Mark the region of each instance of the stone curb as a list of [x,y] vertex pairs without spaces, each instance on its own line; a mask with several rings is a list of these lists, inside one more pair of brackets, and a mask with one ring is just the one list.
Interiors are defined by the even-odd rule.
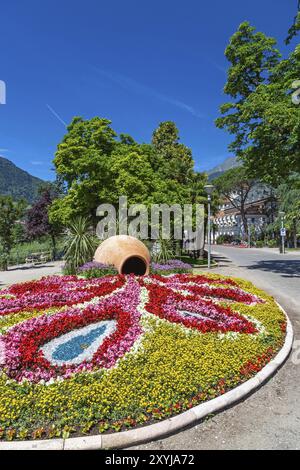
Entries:
[[284,309],[276,302],[287,318],[287,327],[284,345],[274,358],[254,377],[242,384],[220,396],[205,403],[196,406],[191,409],[173,417],[157,423],[143,427],[126,431],[110,434],[62,439],[37,440],[33,441],[0,441],[0,450],[88,450],[115,449],[128,447],[157,439],[185,428],[185,427],[195,424],[206,416],[226,408],[247,396],[261,386],[261,384],[271,377],[274,373],[285,361],[289,355],[292,348],[293,340],[293,330],[292,325]]

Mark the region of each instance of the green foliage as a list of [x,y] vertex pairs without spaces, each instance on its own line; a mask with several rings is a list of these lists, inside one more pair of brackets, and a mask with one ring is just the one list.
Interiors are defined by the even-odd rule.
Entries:
[[155,262],[158,263],[165,263],[175,257],[174,242],[172,239],[164,239],[161,235],[158,241],[158,245],[159,249],[158,250],[154,252],[152,257]]
[[275,239],[271,239],[267,241],[267,246],[270,248],[276,248],[278,245],[278,241]]
[[87,279],[104,277],[105,276],[117,275],[118,271],[113,266],[109,266],[106,268],[92,268],[83,272],[78,272],[77,274],[81,275]]
[[242,166],[230,169],[214,180],[214,184],[220,195],[224,198],[228,199],[232,205],[234,207],[240,212],[244,229],[244,233],[247,233],[248,227],[246,215],[245,206],[247,199],[249,193],[251,189],[255,184],[255,180],[247,175],[246,168]]
[[178,144],[179,138],[179,133],[177,128],[174,122],[170,121],[166,121],[160,123],[158,128],[153,132],[152,141],[153,146],[159,151],[164,152],[166,148],[169,148],[173,146]]
[[118,204],[118,196],[126,195],[128,199],[128,204],[133,204],[142,203],[148,205],[155,200],[155,194],[159,185],[157,174],[152,169],[147,153],[145,152],[137,146],[131,150],[126,147],[119,147],[112,155],[111,171],[116,177],[114,180],[114,185],[116,189],[115,193],[112,195],[113,203]]
[[237,167],[229,170],[224,173],[220,176],[214,180],[214,185],[221,195],[226,197],[232,199],[231,203],[235,203],[232,197],[232,191],[238,194],[240,198],[246,198],[251,188],[254,186],[255,182],[252,177],[248,177],[247,173],[244,167]]
[[225,234],[223,235],[219,235],[216,240],[216,243],[219,244],[229,243],[233,242],[234,238],[232,235],[229,235]]
[[91,260],[98,242],[91,228],[91,223],[90,218],[79,216],[72,220],[68,226],[65,242],[65,254],[66,266],[65,268],[69,274],[75,274],[78,268],[87,262]]
[[7,253],[4,253],[2,249],[0,249],[0,270],[6,271],[8,268],[9,257]]
[[288,35],[285,41],[286,44],[289,44],[293,38],[297,35],[299,30],[300,30],[300,0],[298,0],[297,14],[296,15],[294,19],[294,21],[292,25],[289,29],[288,31]]
[[174,122],[168,121],[159,124],[159,127],[153,132],[152,143],[155,152],[156,164],[158,171],[162,178],[166,178],[182,185],[190,183],[193,173],[193,160],[191,150],[187,147],[179,142],[179,132]]
[[26,235],[24,227],[24,224],[20,222],[16,222],[13,227],[13,233],[14,245],[17,245],[24,242],[26,239]]
[[[194,163],[190,149],[179,142],[179,132],[174,123],[169,121],[161,123],[154,132],[151,144],[139,144],[131,137],[125,134],[120,134],[119,139],[111,127],[111,122],[106,119],[96,117],[86,121],[81,118],[74,118],[57,150],[54,162],[57,175],[57,179],[64,188],[64,194],[54,201],[49,211],[49,219],[51,224],[56,223],[68,226],[76,216],[90,217],[92,225],[96,223],[96,209],[102,203],[110,203],[118,210],[119,196],[127,196],[128,204],[143,204],[148,207],[152,204],[172,204],[206,203],[207,199],[204,186],[207,181],[207,175],[194,172],[193,167]],[[67,263],[65,272],[74,272],[74,266]],[[170,256],[163,254],[168,252],[163,243],[162,257]]]
[[110,201],[113,188],[113,182],[110,168],[111,164],[111,155],[113,150],[117,144],[115,140],[116,133],[111,129],[109,120],[96,117],[85,122],[82,118],[76,117],[67,128],[68,130],[62,141],[58,146],[54,161],[55,168],[60,181],[64,183],[67,194],[63,197],[55,200],[49,213],[50,223],[59,222],[65,225],[77,215],[90,216],[95,217],[95,212],[96,208],[100,203]]
[[117,207],[119,196],[127,196],[129,204],[142,203],[148,206],[154,203],[188,203],[204,194],[203,187],[206,181],[206,176],[198,174],[196,196],[194,185],[195,174],[193,170],[193,162],[191,150],[179,142],[179,133],[174,123],[170,122],[161,123],[158,128],[154,131],[152,144],[138,144],[130,136],[123,134],[116,140],[116,133],[112,130],[110,121],[96,117],[86,121],[81,118],[74,118],[67,133],[58,147],[54,161],[58,179],[65,187],[65,194],[54,201],[49,212],[50,222],[60,222],[66,226],[75,215],[88,216],[95,222],[96,208],[102,203],[111,203]]
[[225,93],[230,95],[232,101],[221,106],[221,117],[216,120],[217,127],[223,128],[233,135],[234,139],[228,148],[244,161],[245,166],[249,175],[274,185],[279,185],[283,177],[287,177],[291,171],[300,171],[299,145],[300,125],[300,108],[293,104],[290,96],[292,83],[300,77],[300,49],[298,45],[286,60],[280,60],[280,54],[275,47],[276,41],[259,32],[254,32],[254,28],[247,23],[243,23],[231,39],[230,43],[225,52],[227,58],[231,64],[228,73],[228,79],[224,89]]
[[155,274],[167,276],[173,274],[178,274],[191,273],[192,271],[192,269],[182,268],[170,268],[170,270],[163,270],[151,268],[151,274]]
[[[14,226],[24,213],[26,205],[25,201],[22,200],[17,203],[13,201],[12,197],[8,196],[0,196],[0,243],[2,255],[2,259],[7,259],[15,241],[15,233]],[[6,263],[3,261],[4,268],[6,267]]]
[[[249,98],[244,110],[244,118],[248,124],[251,141],[244,154],[244,160],[249,172],[253,175],[263,177],[265,181],[277,186],[281,183],[283,178],[289,177],[290,173],[294,171],[300,171],[300,161],[299,157],[300,147],[300,107],[293,104],[291,98],[291,85],[300,75],[300,48],[298,47],[287,59],[282,61],[273,69],[269,79],[269,83],[259,87]],[[251,124],[255,118],[255,124]]]
[[[26,258],[28,258],[32,253],[51,252],[52,250],[52,242],[50,237],[43,237],[36,240],[33,240],[29,242],[16,242],[13,247],[9,255],[9,265],[15,265],[25,263]],[[61,236],[58,240],[57,238],[56,249],[59,260],[62,256],[64,251],[64,242]]]
[[52,253],[54,260],[56,257],[56,238],[61,232],[61,227],[59,223],[50,223],[48,212],[51,205],[58,195],[55,185],[49,183],[40,188],[38,198],[33,205],[27,212],[26,217],[26,235],[29,240],[41,238],[46,235],[50,235],[52,242]]
[[224,88],[224,92],[233,98],[237,98],[237,103],[231,103],[223,105],[224,111],[234,108],[239,113],[239,105],[243,99],[250,95],[259,85],[265,82],[265,76],[277,63],[280,56],[278,50],[274,47],[276,43],[275,39],[267,37],[261,32],[255,32],[255,28],[251,26],[248,22],[244,22],[239,26],[238,30],[231,38],[228,46],[225,51],[225,55],[231,66],[228,72],[227,82]]
[[278,187],[277,194],[280,202],[279,206],[279,210],[285,212],[285,226],[292,241],[295,248],[297,247],[297,241],[300,236],[300,173],[293,173],[289,178]]
[[31,204],[36,198],[38,194],[38,190],[43,182],[42,180],[31,175],[25,171],[17,167],[10,161],[0,156],[0,195],[10,195],[14,200],[25,199]]

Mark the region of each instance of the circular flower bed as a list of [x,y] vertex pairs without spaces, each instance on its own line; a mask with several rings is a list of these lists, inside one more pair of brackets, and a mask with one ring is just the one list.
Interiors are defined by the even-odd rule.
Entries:
[[0,434],[3,439],[47,438],[80,434],[118,431],[168,417],[215,397],[245,381],[262,368],[276,353],[284,342],[286,323],[285,317],[272,298],[249,283],[213,275],[176,274],[171,276],[154,275],[144,277],[124,276],[110,276],[92,279],[84,279],[73,276],[54,276],[31,282],[14,285],[0,292]]

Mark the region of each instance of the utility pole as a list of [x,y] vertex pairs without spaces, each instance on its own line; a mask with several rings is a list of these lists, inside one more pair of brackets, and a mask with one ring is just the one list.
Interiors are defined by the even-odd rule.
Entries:
[[281,211],[280,210],[279,215],[281,218],[281,228],[280,232],[281,238],[281,250],[282,254],[285,254],[285,242],[286,230],[284,226],[284,222],[285,212]]
[[208,204],[208,251],[208,269],[210,269],[211,265],[211,195],[214,189],[214,186],[210,184],[205,186],[204,187],[204,188],[207,194]]

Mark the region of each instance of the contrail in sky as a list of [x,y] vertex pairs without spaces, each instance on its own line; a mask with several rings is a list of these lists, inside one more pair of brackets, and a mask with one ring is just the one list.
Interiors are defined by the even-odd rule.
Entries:
[[49,104],[46,104],[47,107],[52,114],[66,127],[67,127],[67,124],[59,115]]
[[198,118],[204,118],[203,113],[199,112],[194,108],[188,104],[177,99],[169,96],[139,82],[121,74],[114,73],[104,70],[100,69],[97,67],[93,67],[94,70],[103,76],[116,83],[126,89],[133,92],[140,94],[149,96],[164,102],[168,103],[189,113],[193,115]]

